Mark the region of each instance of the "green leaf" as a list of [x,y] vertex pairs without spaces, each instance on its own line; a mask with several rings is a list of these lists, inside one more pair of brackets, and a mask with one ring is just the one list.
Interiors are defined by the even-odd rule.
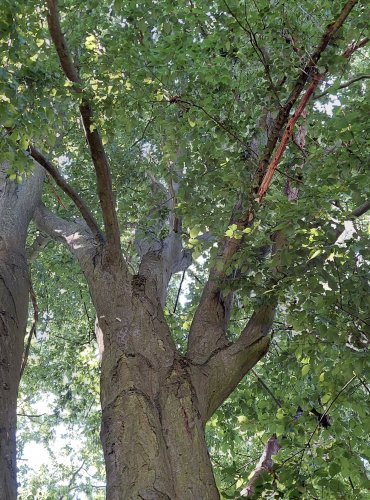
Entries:
[[308,365],[305,365],[303,366],[301,371],[302,375],[302,376],[306,376],[310,370],[310,365],[306,364]]

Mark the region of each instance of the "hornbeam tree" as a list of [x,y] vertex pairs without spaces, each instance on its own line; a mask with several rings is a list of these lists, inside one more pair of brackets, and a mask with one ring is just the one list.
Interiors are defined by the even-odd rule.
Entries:
[[[63,245],[73,257],[69,282],[81,281],[75,263],[82,273],[93,305],[100,366],[101,439],[106,473],[106,499],[212,499],[259,495],[324,495],[320,478],[302,480],[301,471],[314,475],[331,452],[332,439],[323,433],[320,454],[312,441],[331,426],[331,410],[355,382],[358,399],[370,392],[364,378],[369,323],[366,317],[366,237],[361,220],[369,208],[365,165],[368,152],[365,137],[366,58],[365,7],[360,0],[323,1],[319,12],[315,2],[239,1],[169,2],[75,1],[5,2],[1,8],[4,24],[1,82],[2,164],[0,210],[1,258],[1,348],[6,352],[0,373],[6,411],[1,410],[0,489],[8,500],[16,499],[15,454],[15,418],[29,283],[24,254],[27,227],[32,216],[34,225],[29,232],[31,251],[47,238]],[[273,357],[271,346],[295,358],[282,368],[284,357],[278,358],[281,387],[273,390],[255,370],[252,374],[276,407],[277,426],[265,424],[262,457],[255,456],[249,479],[233,462],[231,486],[219,475],[216,457],[212,468],[209,448],[217,448],[215,432],[206,436],[206,424],[223,426],[216,410],[230,397],[243,398],[240,383],[262,357],[268,367]],[[344,470],[326,498],[339,498],[334,491],[348,487],[352,495],[362,495],[368,464],[363,446],[357,442],[348,452],[356,455],[356,472]],[[314,421],[312,434],[294,442],[298,452],[284,442],[307,422]],[[244,427],[255,408],[251,394],[235,416]],[[85,458],[59,490],[69,498],[85,462]],[[298,361],[302,380],[295,399],[284,393],[297,375],[291,374]],[[42,306],[44,331],[38,341],[45,343],[52,313]],[[262,436],[252,424],[243,438],[244,446]],[[57,281],[68,271],[54,260],[50,273]],[[22,260],[13,276],[5,269],[13,254]],[[93,371],[77,375],[77,367],[71,374],[80,380],[95,377]],[[331,364],[323,365],[325,342],[329,344]],[[60,351],[57,363],[67,371],[70,364]],[[286,471],[298,458],[297,471],[287,479]],[[19,407],[27,407],[32,396],[25,391]],[[70,390],[69,382],[63,400],[79,400]],[[334,375],[327,387],[319,387],[331,369]],[[22,495],[37,495],[40,491],[22,486]],[[340,369],[341,352],[346,352],[347,370]],[[32,377],[32,370],[33,342],[26,376]],[[44,172],[44,203],[38,201]],[[42,285],[35,282],[36,296],[43,296]],[[306,333],[310,346],[298,347]],[[352,413],[345,408],[342,419],[349,421]],[[276,383],[276,373],[272,367],[268,373]],[[330,478],[341,471],[330,468]],[[90,324],[89,306],[83,305]]]

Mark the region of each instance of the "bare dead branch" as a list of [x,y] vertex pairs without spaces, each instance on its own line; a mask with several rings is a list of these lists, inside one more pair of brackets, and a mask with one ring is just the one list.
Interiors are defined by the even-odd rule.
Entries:
[[252,497],[254,494],[254,486],[259,477],[265,472],[271,473],[273,469],[273,456],[277,454],[281,447],[276,435],[277,434],[273,434],[269,439],[266,444],[263,451],[259,461],[250,478],[247,485],[241,492],[241,497]]
[[301,115],[322,78],[322,74],[316,74],[311,82],[295,112],[288,122],[285,131],[278,147],[268,167],[265,175],[260,185],[258,192],[259,202],[261,202],[271,182],[274,173],[286,148],[288,141],[292,137],[294,130],[294,126]]
[[29,150],[32,157],[48,172],[58,185],[69,197],[74,203],[94,235],[98,243],[103,242],[103,236],[96,221],[84,201],[78,193],[62,176],[57,169],[50,161],[47,157],[34,147],[30,146]]

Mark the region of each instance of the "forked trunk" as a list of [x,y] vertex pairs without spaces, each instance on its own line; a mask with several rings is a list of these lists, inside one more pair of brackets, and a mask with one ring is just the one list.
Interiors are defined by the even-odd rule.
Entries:
[[108,500],[164,499],[177,500],[213,500],[219,497],[205,440],[204,428],[207,421],[245,375],[267,351],[269,342],[267,335],[271,327],[274,313],[274,305],[262,306],[255,311],[236,342],[228,342],[225,332],[224,299],[210,287],[206,288],[202,303],[205,312],[199,315],[189,340],[188,355],[182,356],[176,347],[164,315],[166,290],[171,274],[184,264],[179,246],[163,243],[163,249],[144,251],[138,275],[132,276],[121,259],[114,260],[104,244],[97,242],[84,222],[66,222],[39,206],[34,217],[40,229],[68,245],[80,263],[87,280],[97,316],[96,334],[101,355],[101,396],[102,418],[101,435],[106,467]]

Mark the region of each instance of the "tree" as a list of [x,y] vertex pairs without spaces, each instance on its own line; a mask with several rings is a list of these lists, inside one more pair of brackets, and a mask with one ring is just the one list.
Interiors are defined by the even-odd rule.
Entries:
[[0,371],[1,388],[0,397],[0,481],[3,498],[15,498],[16,492],[16,409],[18,389],[20,379],[23,351],[23,345],[28,313],[28,298],[30,283],[25,246],[28,226],[33,215],[34,209],[40,200],[42,188],[43,172],[41,168],[37,167],[29,179],[18,178],[19,184],[9,180],[12,174],[8,174],[10,166],[4,165],[0,169],[0,219],[1,223],[0,234],[0,302],[1,306],[0,319],[0,350],[1,354]]
[[[317,309],[354,336],[354,348],[365,349],[366,323],[363,286],[365,253],[363,238],[342,255],[339,238],[343,222],[367,212],[364,166],[365,144],[361,117],[365,116],[363,60],[358,55],[366,44],[361,1],[323,2],[323,14],[313,15],[314,3],[303,6],[261,1],[246,8],[240,3],[213,2],[202,8],[192,2],[162,3],[87,2],[79,18],[75,2],[64,2],[60,14],[56,0],[48,0],[46,7],[32,1],[26,6],[5,2],[4,13],[16,21],[3,40],[7,47],[2,115],[6,160],[12,164],[9,181],[29,168],[30,158],[47,171],[49,182],[44,201],[33,213],[38,230],[69,248],[85,277],[96,315],[96,335],[101,356],[101,432],[107,479],[107,498],[219,498],[205,438],[205,425],[254,365],[268,353],[273,319],[289,326],[293,317],[292,332],[317,331]],[[171,276],[187,269],[201,254],[206,261],[200,274],[208,274],[201,291],[195,291],[182,323],[168,309]],[[332,92],[340,98],[341,107],[334,117],[311,103],[316,99],[328,99]],[[332,287],[334,264],[344,270],[346,285],[334,283],[338,298],[323,292]],[[356,303],[350,305],[351,327],[345,302],[354,285],[359,285]],[[301,352],[303,378],[309,374],[311,358]],[[319,405],[337,400],[334,393],[319,394]],[[66,195],[63,199],[51,191],[54,181]],[[289,421],[279,398],[278,419]],[[353,376],[362,381],[362,359]],[[272,440],[283,435],[286,430],[274,429]],[[314,403],[310,411],[326,416]],[[307,290],[314,290],[314,301],[307,300]],[[290,421],[300,417],[296,406]],[[76,208],[82,218],[73,219]],[[91,187],[96,185],[98,202]]]

